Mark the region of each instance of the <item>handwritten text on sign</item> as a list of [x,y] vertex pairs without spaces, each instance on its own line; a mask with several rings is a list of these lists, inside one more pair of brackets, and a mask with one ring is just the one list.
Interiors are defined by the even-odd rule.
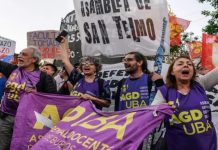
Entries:
[[[146,55],[154,55],[157,49],[160,44],[160,38],[162,30],[162,21],[164,17],[168,18],[167,12],[167,8],[165,0],[157,1],[159,0],[152,0],[154,1],[146,0],[142,1],[142,0],[104,0],[82,0],[78,1],[74,0],[76,11],[78,15],[78,20],[82,43],[82,51],[84,55],[94,55],[98,53],[111,56],[124,54],[128,51],[136,50],[141,52]],[[167,50],[168,47],[167,44],[169,41],[167,37],[165,44]]]
[[58,45],[59,43],[56,42],[55,39],[59,33],[59,31],[52,30],[48,30],[44,31],[38,31],[28,32],[27,34],[28,46],[31,45],[38,46],[42,54],[42,58],[55,58],[60,52]]

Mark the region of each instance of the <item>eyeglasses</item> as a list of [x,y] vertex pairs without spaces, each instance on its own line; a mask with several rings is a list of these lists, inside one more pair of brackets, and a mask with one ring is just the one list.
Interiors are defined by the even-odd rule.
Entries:
[[27,56],[29,55],[25,52],[19,52],[21,53],[17,56]]
[[29,56],[30,55],[26,52],[20,52],[20,54],[18,54],[18,57],[24,57],[37,58],[32,56],[33,55]]
[[124,59],[121,61],[126,62],[134,61],[136,59],[134,58],[123,58]]
[[87,62],[82,62],[81,65],[94,65],[94,63],[86,61]]

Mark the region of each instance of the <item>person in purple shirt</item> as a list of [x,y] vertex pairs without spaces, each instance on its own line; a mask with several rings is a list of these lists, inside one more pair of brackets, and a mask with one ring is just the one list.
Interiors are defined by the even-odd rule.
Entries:
[[[115,98],[115,111],[118,111],[132,108],[145,107],[150,105],[153,100],[153,96],[151,96],[156,94],[156,90],[154,86],[160,86],[164,85],[164,84],[163,80],[158,78],[154,80],[152,80],[153,73],[152,73],[148,70],[147,61],[143,54],[134,51],[127,54],[126,54],[123,60],[124,66],[125,66],[125,70],[129,75],[129,77],[120,81],[118,84],[118,86]],[[141,150],[143,147],[143,143],[139,146],[138,150]],[[147,140],[149,139],[148,137]]]
[[5,76],[0,72],[0,102],[2,98],[2,97],[4,94],[4,92],[6,80]]
[[196,80],[196,71],[193,64],[191,60],[188,56],[180,56],[171,64],[168,71],[166,80],[166,84],[158,88],[158,93],[161,94],[164,101],[160,98],[155,98],[152,104],[157,104],[161,102],[166,102],[170,105],[175,109],[173,116],[166,117],[165,122],[166,130],[165,137],[167,145],[167,150],[217,150],[217,141],[216,132],[213,124],[211,120],[211,111],[208,99],[203,86],[198,82]]
[[66,39],[63,37],[64,41],[61,45],[62,51],[62,60],[64,63],[65,68],[70,76],[68,80],[74,85],[74,87],[70,95],[75,96],[77,96],[87,100],[91,100],[98,109],[102,109],[102,107],[109,107],[111,102],[110,99],[110,91],[108,82],[104,81],[104,80],[97,77],[96,78],[96,74],[100,71],[101,67],[101,65],[98,60],[93,57],[88,56],[80,59],[79,66],[81,72],[72,65],[69,59],[69,55],[68,50],[66,47],[67,43],[68,44]]
[[4,97],[2,98],[0,114],[0,150],[9,149],[11,141],[12,136],[15,117],[19,103],[21,95],[26,91],[31,92],[29,91],[34,91],[50,93],[56,93],[56,85],[52,81],[52,77],[51,77],[45,73],[41,72],[38,67],[38,64],[41,58],[41,54],[38,48],[34,46],[29,46],[21,51],[18,57],[18,65],[19,66],[0,61],[0,71],[6,76],[7,80],[4,95]]
[[115,98],[115,111],[123,110],[131,108],[144,107],[150,105],[153,99],[152,99],[151,95],[156,93],[155,88],[154,89],[153,85],[160,86],[164,84],[162,79],[159,79],[155,81],[155,85],[152,81],[152,74],[148,69],[147,65],[147,61],[146,59],[141,53],[132,51],[127,54],[126,54],[123,60],[124,66],[125,66],[125,70],[129,75],[129,77],[124,80],[121,80],[118,84],[118,86]]

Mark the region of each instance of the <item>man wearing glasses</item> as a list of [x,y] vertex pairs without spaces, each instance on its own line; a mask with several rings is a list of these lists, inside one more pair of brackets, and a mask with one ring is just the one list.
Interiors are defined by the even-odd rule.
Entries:
[[[137,52],[131,52],[127,54],[126,54],[123,60],[124,65],[125,67],[125,71],[129,74],[129,78],[121,80],[118,85],[119,85],[118,88],[115,101],[115,109],[116,111],[120,110],[124,110],[130,108],[144,107],[150,105],[152,101],[152,98],[150,97],[152,92],[155,92],[154,88],[152,88],[152,79],[151,81],[152,74],[148,69],[147,65],[147,61],[143,55],[141,53]],[[156,85],[163,84],[163,80],[161,79],[156,81],[155,82]]]
[[[117,92],[115,98],[115,111],[123,110],[131,108],[144,107],[150,105],[153,100],[151,95],[156,93],[154,92],[156,92],[152,85],[153,85],[151,78],[152,78],[152,74],[148,69],[147,65],[147,61],[143,55],[141,53],[137,52],[131,52],[127,54],[126,54],[123,60],[125,70],[129,75],[129,77],[125,79],[122,79],[118,84]],[[162,79],[159,79],[155,81],[155,85],[158,86],[163,85],[164,83]],[[138,150],[142,149],[142,143],[138,149]]]
[[31,46],[22,50],[18,57],[18,66],[14,65],[4,62],[0,61],[0,71],[5,75],[7,79],[5,91],[2,100],[0,114],[0,149],[2,150],[9,149],[13,130],[14,121],[17,110],[19,104],[20,96],[26,91],[30,92],[31,91],[35,91],[49,93],[56,93],[56,85],[52,82],[53,78],[39,70],[38,65],[41,59],[41,54],[38,48],[33,46]]

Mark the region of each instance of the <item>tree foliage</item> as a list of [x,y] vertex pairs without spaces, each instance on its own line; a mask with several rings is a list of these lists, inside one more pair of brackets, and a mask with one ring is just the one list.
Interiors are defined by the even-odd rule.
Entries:
[[194,41],[198,41],[199,39],[199,37],[194,35],[194,33],[192,32],[183,32],[181,35],[181,42],[182,42],[180,46],[174,45],[176,46],[172,46],[171,45],[170,50],[171,55],[176,55],[180,54],[183,55],[188,53],[188,51],[186,47],[186,43]]
[[218,34],[218,0],[197,0],[201,3],[208,3],[215,9],[213,10],[203,10],[202,13],[204,15],[207,17],[211,17],[210,18],[208,22],[208,26],[207,24],[203,29],[203,31],[209,34]]

